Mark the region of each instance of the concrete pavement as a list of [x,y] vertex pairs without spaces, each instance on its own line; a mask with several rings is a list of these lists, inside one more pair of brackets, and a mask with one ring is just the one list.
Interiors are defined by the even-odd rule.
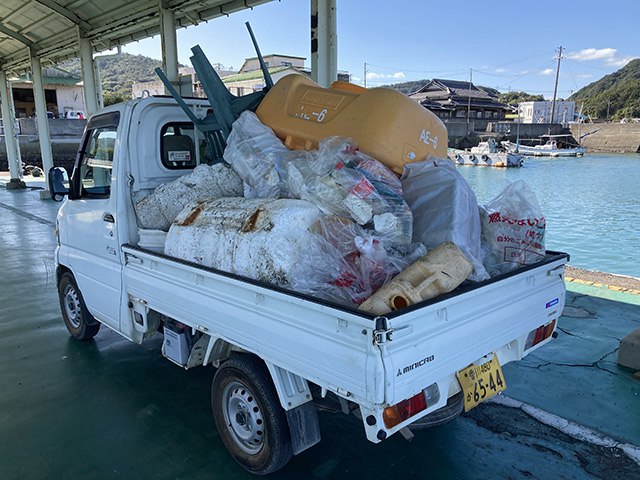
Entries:
[[[160,353],[161,340],[158,335],[138,347],[103,327],[94,341],[78,342],[69,336],[62,322],[57,297],[53,260],[55,215],[59,204],[40,200],[36,190],[7,191],[0,185],[0,289],[0,478],[19,480],[86,478],[230,479],[250,478],[226,453],[214,425],[208,400],[213,368],[202,368],[186,371],[164,360]],[[559,337],[518,363],[503,366],[508,390],[497,401],[484,403],[447,425],[418,432],[410,444],[398,434],[376,446],[366,441],[361,421],[351,416],[320,413],[322,443],[295,458],[272,478],[424,478],[435,479],[518,478],[613,479],[640,478],[640,381],[633,378],[633,371],[615,364],[619,340],[640,325],[639,296],[589,285],[568,282],[567,307],[559,323]]]

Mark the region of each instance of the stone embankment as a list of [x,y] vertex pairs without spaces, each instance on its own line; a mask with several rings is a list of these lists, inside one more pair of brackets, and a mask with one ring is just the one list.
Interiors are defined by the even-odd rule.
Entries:
[[617,153],[640,153],[640,124],[600,123],[594,124],[583,124],[579,125],[575,124],[570,125],[571,132],[577,141],[580,136],[590,132],[596,132],[582,138],[581,142],[588,152]]

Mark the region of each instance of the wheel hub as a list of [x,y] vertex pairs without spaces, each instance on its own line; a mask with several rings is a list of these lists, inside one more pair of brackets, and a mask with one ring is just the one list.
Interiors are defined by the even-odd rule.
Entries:
[[252,454],[259,452],[264,443],[264,420],[262,412],[252,392],[245,386],[239,382],[231,382],[225,388],[223,394],[223,407],[225,420],[227,427],[235,439],[237,444],[246,452]]
[[79,297],[75,289],[71,286],[67,285],[64,291],[64,303],[65,311],[67,318],[71,324],[75,328],[80,328],[80,309],[81,309]]

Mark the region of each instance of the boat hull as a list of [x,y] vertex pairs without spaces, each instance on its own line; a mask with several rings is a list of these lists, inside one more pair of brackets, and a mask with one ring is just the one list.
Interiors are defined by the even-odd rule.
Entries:
[[450,152],[447,157],[459,165],[469,165],[495,167],[499,168],[510,167],[517,167],[522,166],[523,160],[523,155],[504,153],[460,153]]
[[565,149],[561,148],[552,148],[545,145],[532,147],[519,145],[509,142],[502,142],[502,144],[507,151],[513,153],[517,152],[522,155],[529,156],[567,157],[583,156],[585,152],[585,148],[580,147],[578,148]]

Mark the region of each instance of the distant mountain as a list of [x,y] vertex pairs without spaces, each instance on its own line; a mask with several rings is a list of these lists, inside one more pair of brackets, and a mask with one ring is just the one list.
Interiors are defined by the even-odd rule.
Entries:
[[534,95],[521,91],[518,92],[511,92],[498,95],[499,101],[506,104],[518,104],[522,102],[533,101],[544,101],[544,95]]
[[569,100],[576,101],[578,110],[580,103],[584,102],[583,114],[587,114],[594,118],[606,119],[608,110],[610,119],[615,120],[626,118],[640,118],[640,59],[635,59],[622,68],[581,89],[571,96]]
[[388,85],[385,85],[385,87],[400,91],[402,93],[409,95],[415,92],[421,88],[430,81],[427,79],[422,79],[424,80],[410,81]]
[[[124,53],[119,57],[103,59],[99,60],[100,75],[105,103],[105,106],[120,101],[132,99],[132,84],[136,82],[155,80],[159,79],[153,69],[162,66],[162,62],[142,55],[133,55]],[[71,59],[59,65],[60,67],[77,75],[81,75],[81,67],[79,59]]]

